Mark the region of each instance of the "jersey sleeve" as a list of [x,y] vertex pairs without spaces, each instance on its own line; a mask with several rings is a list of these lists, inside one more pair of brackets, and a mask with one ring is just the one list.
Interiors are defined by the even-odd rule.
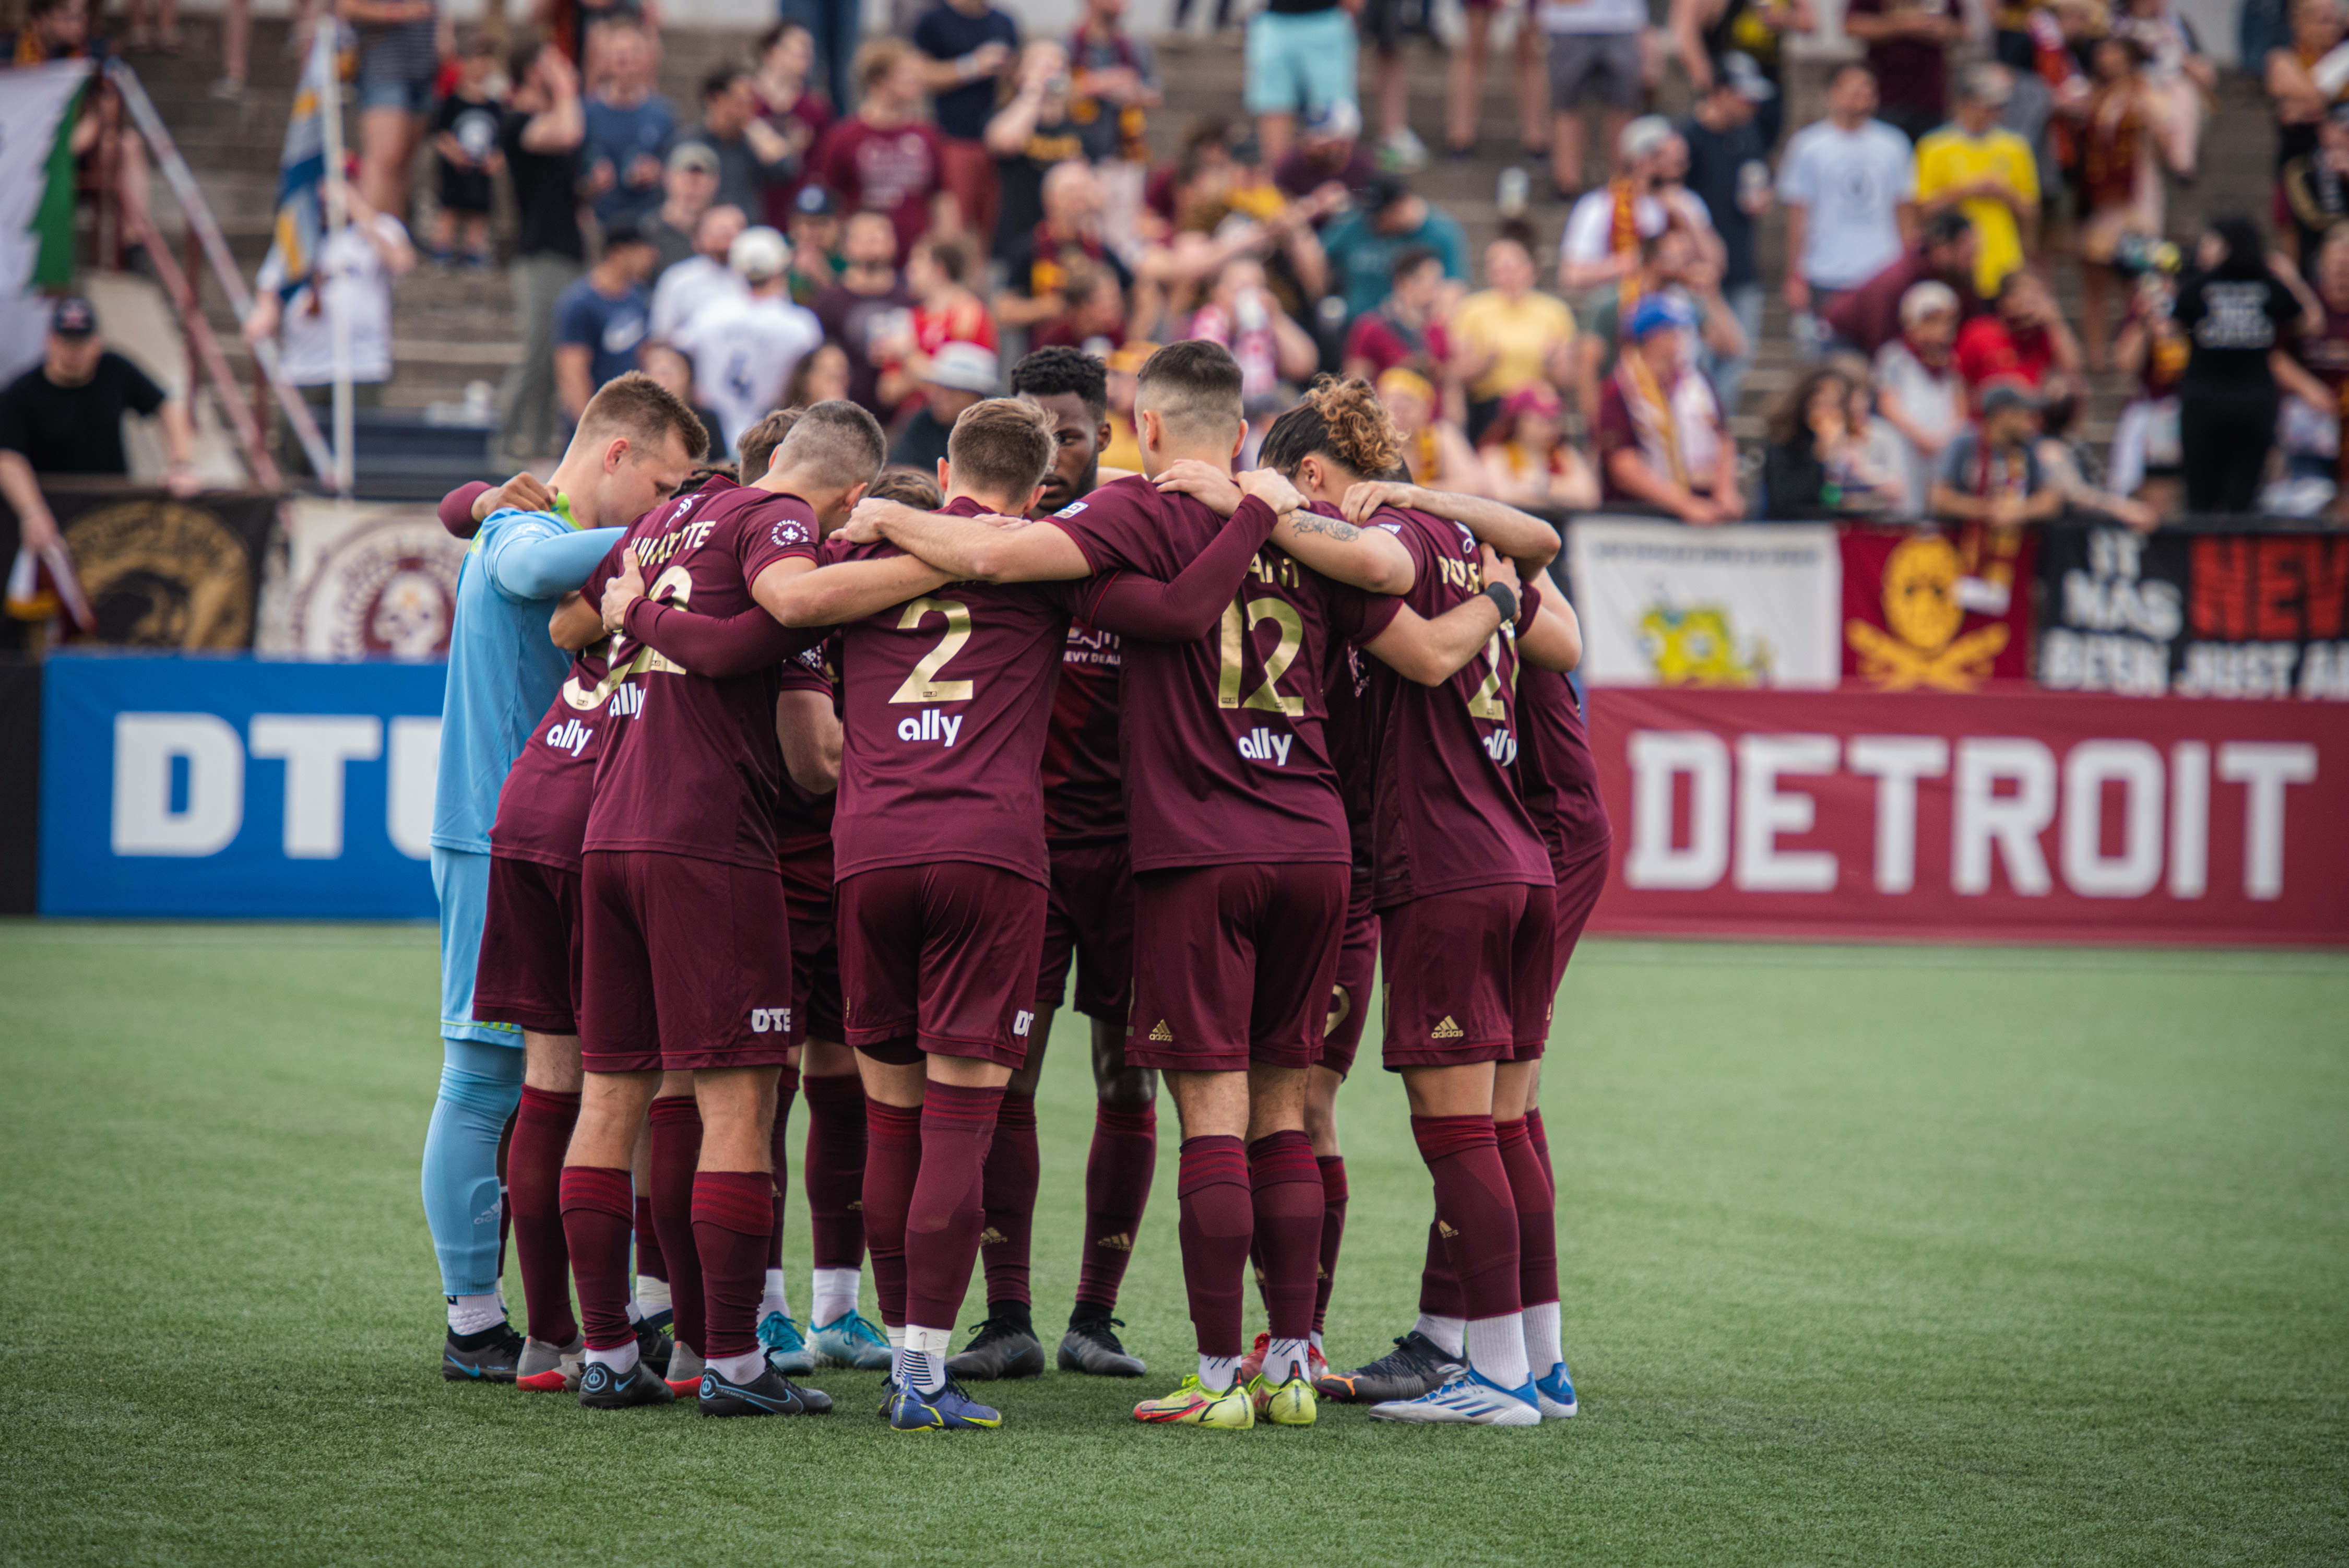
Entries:
[[1390,627],[1404,605],[1399,596],[1373,593],[1345,583],[1331,581],[1328,583],[1330,624],[1333,640],[1363,645],[1373,640]]
[[759,607],[725,618],[694,614],[689,610],[640,597],[631,602],[623,620],[627,634],[681,664],[693,674],[718,678],[746,675],[795,657],[809,647],[820,645],[831,628],[787,628]]
[[767,568],[787,558],[798,558],[815,563],[821,560],[819,531],[815,518],[797,498],[779,496],[745,512],[739,525],[737,545],[743,583],[751,585]]
[[1151,546],[1159,539],[1156,521],[1130,491],[1102,490],[1071,503],[1043,521],[1062,530],[1080,546],[1093,573],[1120,569],[1146,571],[1156,562]]
[[448,493],[439,505],[438,517],[445,531],[456,538],[471,539],[478,533],[481,525],[472,517],[471,508],[480,496],[492,488],[487,481],[470,481]]
[[1207,635],[1245,580],[1250,563],[1267,541],[1278,519],[1268,503],[1247,496],[1209,545],[1170,583],[1136,573],[1115,572],[1072,585],[1081,590],[1075,613],[1091,625],[1125,636],[1167,643],[1191,643]]

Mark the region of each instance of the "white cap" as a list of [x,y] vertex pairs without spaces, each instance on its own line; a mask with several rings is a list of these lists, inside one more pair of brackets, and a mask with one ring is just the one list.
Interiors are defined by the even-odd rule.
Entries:
[[925,381],[947,388],[991,396],[997,389],[999,377],[999,362],[996,354],[979,345],[965,342],[950,342],[941,346],[931,357]]
[[729,253],[729,266],[734,273],[755,284],[781,275],[788,267],[791,257],[790,245],[780,231],[762,225],[746,229],[733,241]]
[[1635,161],[1651,156],[1661,150],[1674,133],[1671,121],[1661,115],[1649,114],[1630,120],[1618,135],[1618,155],[1626,162]]

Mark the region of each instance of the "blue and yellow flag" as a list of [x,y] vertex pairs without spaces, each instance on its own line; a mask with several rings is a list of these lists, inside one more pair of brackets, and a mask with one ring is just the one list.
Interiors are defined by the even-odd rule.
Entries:
[[324,239],[323,182],[326,175],[326,130],[323,108],[327,100],[328,73],[339,69],[335,27],[323,23],[318,28],[297,89],[281,156],[274,248],[282,263],[280,296],[288,299],[309,282]]

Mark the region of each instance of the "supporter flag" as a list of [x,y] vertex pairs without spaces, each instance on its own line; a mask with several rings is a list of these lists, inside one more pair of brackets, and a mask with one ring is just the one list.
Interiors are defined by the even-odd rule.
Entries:
[[9,379],[38,359],[47,305],[36,291],[68,286],[73,265],[74,164],[67,129],[74,124],[92,71],[88,60],[69,60],[5,71],[5,90],[0,90],[0,380]]
[[1968,522],[1949,532],[1936,528],[1905,529],[1850,525],[1840,530],[1844,618],[1843,675],[1847,683],[1881,690],[1969,692],[1994,680],[2021,680],[2030,676],[2031,593],[2038,543],[2035,530]]
[[339,68],[333,26],[319,26],[297,89],[283,148],[273,249],[283,263],[281,296],[288,299],[306,284],[315,266],[325,227],[322,190],[326,170],[325,106],[329,99],[327,73]]

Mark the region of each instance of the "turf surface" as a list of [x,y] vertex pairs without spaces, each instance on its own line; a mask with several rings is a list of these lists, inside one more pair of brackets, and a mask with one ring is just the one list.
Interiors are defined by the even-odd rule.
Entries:
[[[1533,1431],[1391,1429],[1329,1406],[1319,1429],[1227,1434],[1137,1428],[1123,1412],[1189,1364],[1174,1228],[1173,1121],[1121,1314],[1156,1371],[1141,1385],[1055,1375],[1004,1391],[1004,1431],[910,1440],[874,1421],[877,1375],[822,1374],[843,1412],[825,1421],[702,1422],[684,1409],[590,1416],[563,1398],[440,1380],[438,1304],[415,1168],[437,1071],[432,937],[420,928],[0,924],[0,1323],[5,1562],[1218,1561],[1928,1563],[2313,1563],[2349,1557],[2349,961],[2317,955],[1587,944],[1568,982],[1545,1099],[1559,1172],[1567,1336],[1584,1414]],[[1427,1194],[1393,1081],[1365,1070],[1342,1100],[1353,1208],[1328,1337],[1340,1362],[1375,1355],[1412,1317]],[[1064,1018],[1044,1084],[1037,1319],[1053,1330],[1072,1288],[1089,1098],[1081,1034]],[[794,1181],[790,1277],[805,1309],[805,1219]]]

